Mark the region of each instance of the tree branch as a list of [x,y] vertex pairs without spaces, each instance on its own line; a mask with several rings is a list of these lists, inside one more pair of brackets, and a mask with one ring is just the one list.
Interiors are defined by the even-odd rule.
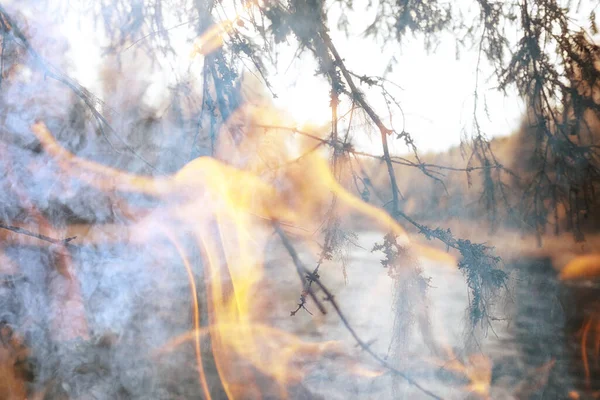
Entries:
[[328,301],[332,306],[345,327],[360,347],[365,351],[382,366],[392,373],[403,378],[409,383],[431,398],[441,400],[442,398],[425,388],[406,374],[394,367],[374,352],[371,348],[365,341],[361,339],[353,328],[335,300],[333,295],[329,289],[321,282],[318,276],[314,274],[301,262],[295,249],[286,235],[278,226],[275,220],[273,224],[276,230],[292,259],[297,270],[302,277],[306,275],[310,281],[315,283],[325,295],[324,300]]

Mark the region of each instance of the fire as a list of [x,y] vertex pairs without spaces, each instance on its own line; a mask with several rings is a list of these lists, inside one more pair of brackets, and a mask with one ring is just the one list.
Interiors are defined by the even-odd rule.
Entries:
[[581,338],[580,340],[581,358],[584,370],[585,381],[588,388],[590,387],[592,374],[590,364],[590,352],[592,356],[596,366],[598,365],[600,353],[600,318],[596,315],[592,315],[585,320],[579,332]]
[[579,256],[570,261],[563,269],[560,274],[560,278],[563,280],[582,279],[587,279],[600,276],[600,254],[588,254],[586,255]]
[[[491,399],[492,379],[492,370],[493,364],[491,359],[487,356],[483,354],[472,354],[464,359],[456,355],[451,348],[446,347],[446,360],[435,360],[435,364],[446,370],[456,373],[462,379],[466,379],[469,383],[463,387],[463,390],[470,393],[478,398],[485,399]],[[512,393],[516,399],[528,398],[546,385],[551,371],[555,364],[555,359],[550,361],[528,372],[519,383],[512,388]]]
[[[163,205],[154,213],[134,213],[142,240],[151,241],[153,236],[167,238],[177,249],[189,278],[193,309],[193,328],[188,334],[164,346],[171,351],[184,342],[193,341],[199,378],[205,397],[211,397],[203,368],[203,355],[200,344],[201,337],[208,335],[221,381],[229,398],[247,398],[250,382],[256,382],[256,372],[276,382],[283,397],[288,386],[301,380],[304,372],[298,363],[317,360],[325,355],[343,355],[343,346],[336,342],[314,343],[304,341],[294,335],[270,326],[264,316],[265,310],[260,304],[261,282],[263,278],[264,250],[273,233],[272,221],[277,221],[295,232],[296,237],[308,239],[321,223],[321,214],[335,195],[339,214],[357,213],[370,217],[382,231],[392,232],[405,244],[409,243],[407,234],[387,213],[354,197],[337,182],[324,158],[316,152],[290,164],[291,156],[285,156],[281,168],[273,175],[271,166],[260,162],[261,148],[254,152],[242,152],[250,146],[256,148],[256,138],[250,136],[236,148],[227,139],[222,142],[220,154],[228,154],[235,167],[213,158],[203,157],[192,161],[175,174],[167,177],[150,177],[131,174],[79,158],[60,146],[43,123],[37,122],[32,129],[47,153],[54,157],[66,174],[107,192],[135,192],[159,198]],[[206,299],[197,298],[199,292],[194,281],[194,268],[189,251],[189,237],[202,255]],[[363,376],[378,376],[382,371],[372,371],[351,363],[348,373],[357,373]],[[200,315],[206,311],[209,320],[208,328],[200,326]],[[485,389],[473,383],[473,390],[479,392]],[[424,255],[439,257],[433,249]],[[152,218],[160,219],[159,225]],[[206,310],[200,308],[206,303]]]
[[492,379],[492,363],[489,358],[482,354],[472,354],[463,362],[460,358],[456,356],[451,348],[445,346],[446,356],[447,361],[441,360],[436,360],[435,364],[446,370],[456,373],[461,377],[467,379],[469,383],[463,388],[465,391],[473,394],[482,399],[489,399]]
[[471,381],[466,388],[467,391],[478,395],[482,398],[489,398],[489,394],[491,383],[491,377],[492,365],[490,359],[482,355],[476,354],[470,356],[467,363],[463,364],[454,359],[447,367],[451,370],[461,373]]
[[[586,382],[589,387],[590,379],[590,372],[588,358],[588,342],[590,338],[590,331],[594,326],[594,332],[597,328],[596,323],[591,319],[590,319],[584,323],[583,328],[581,334],[582,337],[581,342],[581,354],[585,372],[585,376]],[[600,343],[597,336],[595,341],[597,345],[593,347],[597,348]],[[598,354],[596,353],[596,359]]]
[[227,21],[223,23],[214,25],[208,29],[206,33],[197,39],[194,44],[190,57],[192,58],[198,55],[206,55],[211,53],[223,46],[223,40],[222,36],[231,30],[231,22]]
[[[600,357],[600,318],[598,312],[598,304],[594,303],[591,308],[596,311],[590,313],[585,319],[578,333],[580,340],[580,354],[583,367],[586,386],[590,388],[593,372],[597,372],[597,368]],[[593,279],[600,276],[600,254],[587,254],[575,258],[568,263],[563,269],[560,274],[560,279],[567,280]],[[593,358],[595,369],[590,365],[590,358]]]
[[[247,120],[272,124],[275,118],[256,107],[242,107],[227,122],[220,135],[215,158],[203,157],[193,160],[171,176],[145,176],[129,173],[78,157],[61,146],[43,122],[37,122],[31,128],[47,154],[57,162],[65,179],[79,180],[108,194],[126,208],[130,224],[123,228],[106,227],[93,228],[81,235],[82,243],[101,237],[105,240],[127,240],[150,245],[165,241],[176,249],[188,278],[192,311],[192,330],[166,343],[157,355],[177,349],[185,343],[193,343],[198,379],[205,398],[211,398],[210,387],[204,368],[206,354],[200,345],[203,338],[210,338],[212,356],[224,390],[230,399],[261,397],[261,382],[265,377],[276,386],[277,397],[286,397],[289,388],[300,381],[306,372],[304,366],[325,356],[344,361],[347,373],[368,377],[380,376],[385,369],[370,369],[345,356],[343,343],[329,341],[318,343],[306,341],[295,335],[272,326],[268,317],[268,300],[263,293],[265,249],[273,237],[274,225],[282,227],[304,243],[314,242],[313,232],[319,232],[325,211],[334,208],[337,216],[358,215],[368,217],[376,229],[394,235],[400,245],[410,245],[408,235],[400,225],[383,210],[360,200],[345,189],[331,171],[327,158],[307,139],[271,130],[258,135],[256,126],[248,127]],[[207,55],[222,45],[222,36],[231,30],[231,21],[209,29],[195,44],[193,54]],[[488,373],[465,369],[472,379],[471,390],[482,394],[489,386]],[[157,209],[147,210],[126,201],[128,194],[144,195],[156,199]],[[444,261],[453,260],[447,254],[425,246],[414,246],[418,255]],[[71,268],[66,253],[56,263],[62,265],[68,286]],[[57,237],[66,237],[71,234],[48,226],[48,231]],[[193,254],[201,254],[202,265],[193,262]],[[304,280],[304,272],[290,268],[290,274],[299,273]],[[196,275],[202,276],[203,282],[197,282]],[[206,316],[207,324],[202,323],[202,315]],[[71,291],[77,291],[77,287],[67,287]]]

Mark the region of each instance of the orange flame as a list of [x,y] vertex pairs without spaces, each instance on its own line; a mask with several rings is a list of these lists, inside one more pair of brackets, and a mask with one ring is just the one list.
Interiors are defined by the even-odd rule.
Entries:
[[560,274],[560,280],[587,279],[600,276],[600,254],[589,254],[585,255],[579,256],[570,261],[563,269]]
[[227,34],[232,29],[232,23],[229,21],[225,21],[212,26],[201,36],[195,40],[190,56],[192,58],[198,55],[207,55],[222,47],[223,45],[223,35]]
[[[143,229],[145,238],[155,235],[168,238],[178,251],[189,279],[193,310],[193,330],[166,344],[162,351],[170,351],[185,342],[193,341],[199,378],[206,399],[211,397],[204,372],[200,338],[209,334],[215,363],[224,389],[229,398],[245,398],[255,381],[255,371],[272,379],[279,387],[279,396],[284,397],[286,388],[303,377],[303,370],[298,365],[304,360],[316,360],[324,354],[343,354],[343,347],[337,342],[311,343],[287,332],[271,327],[265,317],[266,310],[256,299],[261,297],[261,282],[263,278],[264,250],[273,233],[268,221],[279,221],[287,226],[304,227],[299,236],[306,238],[320,226],[322,212],[330,203],[332,193],[336,196],[338,210],[341,215],[353,212],[369,217],[381,230],[395,234],[401,243],[409,244],[408,236],[401,226],[382,210],[358,199],[345,190],[335,179],[326,160],[314,151],[295,161],[282,141],[275,144],[281,153],[276,156],[281,167],[274,172],[271,164],[263,158],[265,147],[249,133],[240,144],[232,145],[227,134],[222,135],[219,153],[227,156],[235,167],[212,158],[204,157],[193,160],[171,177],[148,177],[128,173],[79,158],[60,146],[44,124],[38,121],[31,129],[48,153],[55,158],[66,174],[70,174],[101,190],[142,193],[163,199],[164,207],[161,212],[160,231],[153,232]],[[198,298],[193,265],[183,238],[184,233],[186,238],[194,238],[203,260],[203,272],[206,298]],[[479,369],[463,369],[472,379],[471,390],[483,394],[489,386],[489,365],[479,361]],[[382,371],[371,371],[354,364],[349,371],[364,376],[378,376]],[[420,246],[419,251],[438,259],[443,258],[439,252]],[[208,316],[208,327],[200,327],[200,315],[204,311]],[[207,43],[199,48],[210,49]]]
[[591,373],[589,355],[590,350],[594,350],[592,354],[597,365],[599,360],[600,350],[600,320],[595,316],[591,316],[585,320],[579,333],[581,337],[580,343],[581,357],[584,369],[584,375],[586,384],[589,388],[591,381]]
[[492,363],[490,359],[482,354],[471,354],[465,362],[462,361],[456,356],[451,348],[446,347],[447,358],[449,361],[439,360],[434,363],[445,369],[459,374],[468,380],[469,384],[463,389],[484,399],[490,399],[489,395],[491,386],[492,370]]
[[[205,56],[208,55],[222,47],[224,44],[223,36],[224,36],[232,32],[235,24],[239,26],[244,26],[244,22],[239,15],[230,20],[225,20],[211,26],[199,37],[194,41],[193,48],[190,54],[190,58],[194,58],[197,55],[201,55]],[[248,2],[244,5],[246,9],[250,8],[253,2]]]

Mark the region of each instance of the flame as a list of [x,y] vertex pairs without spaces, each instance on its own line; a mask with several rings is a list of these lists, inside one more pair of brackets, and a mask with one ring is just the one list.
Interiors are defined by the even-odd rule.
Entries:
[[[587,387],[589,388],[591,383],[592,373],[590,365],[590,352],[597,366],[600,359],[600,319],[596,310],[585,319],[578,334],[581,337],[580,342],[580,353],[584,371],[584,376]],[[569,262],[562,270],[560,274],[560,280],[566,280],[592,279],[600,276],[600,254],[595,253],[578,256]],[[578,392],[572,391],[573,395],[571,398],[579,398],[574,396],[579,396]],[[597,310],[597,304],[593,307]]]
[[[199,380],[205,397],[210,399],[209,384],[203,368],[202,337],[210,337],[214,359],[223,388],[229,398],[247,398],[249,393],[258,392],[257,376],[266,376],[276,383],[280,397],[286,397],[286,388],[302,379],[305,372],[302,366],[325,355],[344,355],[344,346],[337,342],[313,343],[271,326],[268,319],[268,306],[260,302],[269,294],[262,293],[264,276],[264,250],[274,231],[270,221],[277,221],[288,229],[295,229],[298,237],[307,239],[321,226],[323,211],[330,206],[332,195],[336,198],[337,212],[341,215],[352,213],[368,216],[379,229],[395,234],[401,243],[409,244],[408,236],[402,227],[385,212],[356,198],[343,188],[333,175],[325,158],[317,152],[305,153],[300,159],[293,156],[294,151],[308,147],[301,137],[291,144],[280,136],[274,136],[268,145],[280,150],[271,152],[260,136],[247,132],[241,142],[225,131],[221,136],[216,157],[229,160],[228,164],[214,158],[204,157],[193,160],[172,176],[152,177],[132,174],[77,157],[59,145],[52,134],[41,121],[31,127],[47,153],[55,159],[64,173],[108,193],[140,193],[161,199],[163,205],[156,214],[132,213],[139,228],[128,233],[144,243],[158,237],[167,238],[177,251],[188,276],[193,307],[193,326],[190,331],[166,344],[160,352],[171,351],[188,342],[193,342]],[[466,367],[462,369],[472,379],[471,390],[481,394],[488,390],[490,370],[484,360],[473,358],[477,368]],[[201,255],[204,292],[196,288],[195,269],[200,268],[191,262],[190,237]],[[365,368],[354,362],[348,362],[348,372],[366,377],[380,376],[382,371]],[[418,250],[426,257],[449,260],[438,251],[419,245]],[[268,118],[258,114],[260,110],[245,108],[232,117],[233,121],[249,113],[252,119]],[[208,317],[208,326],[201,326],[199,315],[204,312]],[[197,298],[201,292],[206,298]],[[199,48],[212,48],[203,44]]]
[[[598,362],[600,361],[600,318],[598,312],[598,304],[591,304],[595,311],[586,317],[578,333],[580,340],[580,353],[586,386],[590,388],[592,377],[592,372],[597,371]],[[593,279],[600,276],[600,254],[594,253],[574,257],[562,270],[559,276],[561,280],[578,280]],[[573,391],[568,395],[572,398],[580,398],[580,394],[576,391]],[[596,367],[594,371],[590,365],[590,356],[592,357]]]
[[233,26],[231,21],[225,21],[213,25],[201,36],[194,41],[193,48],[190,54],[190,58],[193,58],[197,55],[201,55],[205,56],[217,50],[224,45],[223,36],[231,31]]
[[584,375],[586,384],[589,388],[591,381],[591,373],[589,355],[591,349],[592,351],[592,355],[596,365],[598,365],[600,353],[600,318],[596,315],[590,315],[584,322],[579,332],[580,337],[581,335],[580,344],[581,358],[584,370]]
[[587,279],[600,276],[600,254],[588,254],[586,255],[578,256],[569,262],[563,269],[560,274],[560,280]]
[[445,251],[440,250],[434,247],[424,245],[416,243],[413,243],[412,246],[415,251],[422,257],[428,259],[446,267],[450,266],[456,269],[457,265],[457,258],[453,255]]
[[[224,36],[231,33],[234,29],[234,24],[242,28],[245,24],[242,15],[238,14],[233,18],[224,20],[211,26],[199,37],[195,40],[190,54],[190,58],[194,58],[198,55],[206,56],[221,48],[224,44]],[[255,2],[249,1],[244,3],[244,11],[249,11]]]
[[492,375],[492,363],[489,358],[482,354],[473,354],[469,356],[465,362],[461,361],[454,353],[451,348],[445,346],[447,355],[447,361],[439,360],[434,363],[449,371],[455,372],[468,380],[469,384],[463,388],[464,390],[485,399],[490,399],[489,395],[491,387]]

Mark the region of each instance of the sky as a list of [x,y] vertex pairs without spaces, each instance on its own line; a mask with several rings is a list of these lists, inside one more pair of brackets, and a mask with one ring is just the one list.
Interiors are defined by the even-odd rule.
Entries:
[[[477,84],[479,97],[477,119],[482,131],[489,137],[508,135],[516,130],[524,113],[524,104],[514,91],[505,94],[496,90],[491,68],[483,59],[477,74],[478,57],[477,50],[463,49],[457,60],[453,37],[442,33],[440,45],[429,53],[425,51],[421,38],[409,38],[401,45],[389,45],[383,51],[381,45],[363,37],[362,32],[374,16],[366,12],[355,12],[350,15],[350,34],[349,38],[336,29],[337,11],[333,7],[330,11],[331,36],[348,68],[361,75],[382,76],[392,54],[398,61],[396,68],[386,77],[396,85],[388,85],[402,108],[402,114],[395,110],[392,115],[395,128],[400,131],[404,127],[412,136],[421,152],[442,151],[459,144],[463,138],[471,136],[474,132],[475,89]],[[310,54],[304,54],[296,60],[296,48],[293,44],[280,48],[279,64],[270,70],[270,82],[277,97],[274,101],[275,105],[291,115],[301,126],[305,124],[327,125],[331,115],[328,84],[324,78],[315,76],[316,63]],[[59,28],[70,41],[74,77],[93,91],[99,84],[97,72],[101,63],[100,34],[91,23],[86,23],[74,9]],[[183,26],[169,31],[179,59],[163,62],[167,73],[176,75],[192,68],[201,68],[201,60],[190,58],[192,26]],[[378,153],[381,146],[376,135],[355,135],[355,144],[361,149]],[[369,101],[389,125],[389,113],[378,91],[365,89]],[[406,153],[407,149],[402,140],[391,140],[390,147],[393,153]],[[154,78],[154,90],[158,97],[168,83]],[[179,21],[165,14],[165,26],[179,26]],[[360,10],[365,0],[355,0],[355,10]],[[340,111],[349,106],[347,98]]]
[[[382,50],[382,46],[361,34],[374,17],[365,12],[356,12],[350,16],[350,38],[342,32],[332,29],[331,36],[348,68],[361,75],[382,76],[392,55],[399,61],[393,72],[386,76],[392,83],[388,87],[402,107],[404,117],[398,112],[393,112],[395,129],[401,130],[402,126],[411,134],[421,152],[442,151],[459,144],[464,136],[469,137],[473,132],[474,93],[476,88],[477,50],[463,49],[458,60],[453,39],[449,34],[441,34],[441,44],[429,53],[425,51],[422,39],[409,37],[403,45],[393,44]],[[274,85],[278,98],[275,102],[283,108],[291,111],[300,122],[306,121],[315,123],[329,121],[331,116],[327,82],[321,77],[314,77],[315,64],[308,53],[302,61],[275,74]],[[524,104],[514,91],[505,94],[496,90],[490,66],[482,59],[480,66],[478,89],[479,100],[477,116],[482,131],[490,137],[509,135],[517,128],[524,112]],[[363,86],[369,101],[373,104],[389,126],[389,112],[378,90],[370,90]],[[375,152],[381,147],[375,134],[372,141],[365,136],[359,136],[355,138],[361,145]],[[406,153],[407,149],[402,140],[391,141],[391,150],[400,153]],[[288,66],[293,58],[295,47],[284,53],[282,65]],[[330,10],[330,26],[334,27],[337,18],[335,10]],[[297,107],[298,99],[306,99],[304,107]],[[357,0],[355,9],[359,10],[363,1]]]
[[[389,45],[384,49],[361,33],[374,20],[374,12],[364,12],[365,0],[353,0],[354,9],[359,11],[350,14],[350,38],[335,28],[339,12],[334,8],[329,9],[331,36],[348,68],[361,75],[382,76],[392,55],[398,60],[397,67],[386,78],[402,88],[398,89],[393,85],[388,85],[403,109],[404,119],[398,111],[394,117],[395,128],[401,130],[402,126],[410,133],[421,152],[439,152],[460,144],[463,138],[468,138],[475,134],[474,114],[482,132],[488,137],[508,136],[517,130],[525,113],[525,104],[514,89],[508,89],[506,93],[498,91],[492,68],[483,57],[478,61],[478,49],[462,48],[458,60],[454,39],[449,33],[440,34],[440,43],[432,52],[426,53],[422,38],[407,37],[405,43]],[[299,122],[324,123],[330,120],[328,85],[324,78],[313,76],[316,65],[309,54],[300,62],[288,68],[294,56],[295,47],[283,52],[281,69],[276,71],[272,80],[277,95],[276,104],[292,113]],[[389,128],[387,107],[376,90],[367,91],[367,99],[374,105]],[[579,11],[572,8],[573,22],[584,27],[588,25],[589,7],[588,2],[581,2]],[[355,139],[361,146],[373,152],[381,151],[377,134],[370,140],[366,135],[358,135]],[[392,140],[390,144],[391,151],[402,154],[408,151],[402,140]],[[460,7],[465,14],[474,12],[469,8],[474,2],[467,0],[456,0],[454,8]],[[476,86],[478,95],[477,112],[475,112],[475,90]]]
[[[394,72],[388,75],[389,80],[400,86],[388,85],[402,107],[404,118],[400,112],[393,112],[394,124],[398,131],[403,127],[410,133],[421,151],[442,151],[459,144],[463,135],[470,136],[473,132],[474,95],[476,84],[475,74],[477,54],[466,50],[457,61],[454,48],[448,41],[438,47],[434,54],[426,54],[421,43],[415,41],[405,46],[398,58],[399,63]],[[292,113],[299,122],[326,123],[331,117],[327,82],[320,77],[313,77],[314,65],[309,58],[299,66],[292,67],[289,71],[275,75],[274,90],[278,96],[276,104]],[[524,112],[524,104],[514,92],[505,95],[495,89],[493,81],[486,82],[486,78],[491,76],[491,69],[480,71],[478,118],[481,128],[489,137],[507,135],[516,129]],[[346,59],[346,65],[361,75],[382,76],[389,59],[382,57],[379,47],[359,37],[354,37],[348,41],[338,40],[341,55]],[[389,127],[389,113],[378,91],[363,87],[369,101],[374,104],[385,122]],[[375,134],[372,144],[367,137],[360,143],[366,147],[379,147],[378,138]],[[401,153],[407,151],[401,140],[392,144],[392,148]],[[304,99],[302,107],[298,105],[298,99]],[[487,115],[484,108],[484,100],[487,105]]]

